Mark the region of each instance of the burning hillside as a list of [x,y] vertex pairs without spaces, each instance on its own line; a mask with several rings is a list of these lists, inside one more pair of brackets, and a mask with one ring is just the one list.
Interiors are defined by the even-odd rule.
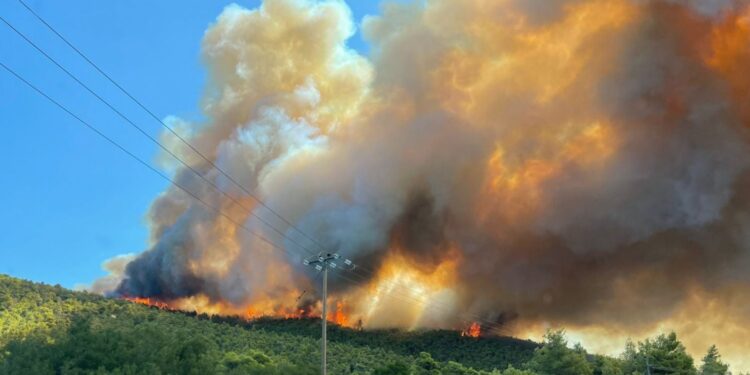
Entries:
[[[246,319],[250,321],[262,318],[302,319],[307,318],[320,318],[321,312],[313,309],[308,306],[307,308],[291,309],[282,308],[272,311],[266,311],[262,312],[255,310],[252,306],[243,312],[232,313],[233,309],[230,307],[225,307],[197,305],[190,303],[189,300],[179,300],[167,302],[152,298],[132,297],[121,297],[125,300],[131,302],[169,311],[193,311],[218,315],[234,315]],[[337,325],[345,327],[357,327],[350,324],[343,301],[335,303],[335,309],[327,314],[327,320]]]
[[[666,329],[677,329],[692,352],[701,352],[713,342],[721,340],[725,357],[748,368],[750,285],[750,137],[750,6],[747,1],[597,0],[432,1],[383,5],[383,15],[366,18],[361,26],[373,52],[365,58],[345,45],[355,26],[344,3],[297,0],[266,0],[258,10],[229,6],[205,33],[201,51],[211,80],[202,104],[207,120],[198,124],[170,117],[170,124],[231,177],[219,172],[169,133],[162,138],[182,158],[225,192],[221,193],[165,155],[159,159],[181,184],[225,214],[217,214],[173,186],[157,198],[150,209],[151,245],[106,281],[117,280],[109,293],[168,301],[170,306],[207,312],[255,315],[320,314],[314,270],[304,268],[302,259],[320,250],[335,251],[363,266],[360,271],[331,273],[331,306],[345,325],[362,320],[363,327],[464,327],[466,320],[497,322],[506,333],[535,336],[549,326],[564,326],[589,346]],[[277,244],[277,249],[248,232],[255,232]]]
[[481,333],[481,325],[476,322],[472,322],[471,325],[461,332],[461,336],[476,338],[480,337]]

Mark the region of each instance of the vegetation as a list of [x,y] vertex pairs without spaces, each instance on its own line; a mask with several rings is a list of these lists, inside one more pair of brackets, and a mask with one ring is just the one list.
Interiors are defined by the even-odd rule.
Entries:
[[549,331],[545,337],[545,344],[535,352],[532,359],[528,362],[527,366],[531,371],[540,375],[593,375],[593,366],[587,359],[586,352],[579,346],[572,350],[568,347],[567,342],[562,331]]
[[[307,374],[317,374],[319,358],[319,322],[314,319],[262,319],[250,322],[236,317],[223,317],[171,312],[125,301],[28,282],[0,275],[0,374]],[[329,369],[331,374],[530,375],[564,374],[617,375],[645,374],[647,362],[653,373],[724,375],[728,370],[715,346],[710,347],[698,371],[675,334],[662,335],[637,344],[629,343],[620,358],[592,355],[579,346],[570,348],[562,331],[549,331],[542,344],[502,337],[474,339],[460,336],[457,332],[442,330],[407,332],[394,330],[360,331],[334,326],[329,331]]]
[[723,375],[727,373],[728,369],[728,365],[721,361],[721,357],[716,346],[712,345],[709,349],[706,355],[703,359],[703,364],[701,367],[701,375]]
[[[300,374],[315,374],[319,365],[319,322],[313,319],[285,320],[262,319],[251,323],[236,317],[223,317],[170,312],[121,300],[105,298],[84,292],[74,292],[60,287],[32,283],[0,275],[0,374]],[[371,373],[387,364],[397,364],[412,371],[416,364],[434,363],[436,373],[475,374],[481,373],[460,363],[460,357],[477,363],[493,352],[497,354],[493,360],[504,367],[511,363],[520,364],[531,356],[536,344],[527,341],[507,339],[478,340],[463,338],[456,332],[442,331],[411,333],[392,331],[361,332],[332,326],[329,335],[329,369],[332,374]],[[433,360],[428,351],[438,354],[439,360]],[[449,346],[458,349],[452,355]]]
[[[530,341],[504,337],[484,337],[479,340],[461,336],[457,331],[443,330],[436,330],[409,332],[394,329],[388,330],[372,330],[362,331],[334,326],[329,326],[328,339],[332,342],[337,342],[360,347],[374,347],[383,348],[404,356],[419,358],[421,352],[428,352],[437,362],[458,362],[473,368],[487,370],[506,368],[510,364],[519,366],[528,361],[539,344]],[[308,337],[320,337],[320,322],[316,319],[294,319],[290,320],[262,319],[251,323],[240,320],[236,324],[251,326],[259,326],[268,332],[288,333]]]

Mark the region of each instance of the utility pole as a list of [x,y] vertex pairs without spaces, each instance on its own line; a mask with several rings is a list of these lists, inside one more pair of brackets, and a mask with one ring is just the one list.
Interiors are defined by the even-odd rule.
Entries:
[[[321,357],[321,371],[322,375],[327,375],[326,357],[327,355],[327,281],[328,269],[337,267],[335,260],[339,259],[341,255],[334,253],[321,254],[317,256],[303,260],[304,265],[314,266],[316,270],[323,272],[322,299],[322,313],[321,320],[322,324]],[[350,259],[345,259],[343,263],[353,269],[355,267]]]
[[323,267],[322,306],[322,313],[321,322],[322,326],[321,353],[321,375],[327,375],[327,282],[328,268],[325,264]]

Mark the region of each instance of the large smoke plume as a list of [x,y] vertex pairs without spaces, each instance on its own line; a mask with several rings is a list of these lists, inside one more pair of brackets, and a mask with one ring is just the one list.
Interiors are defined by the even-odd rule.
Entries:
[[[455,283],[440,301],[453,307],[449,313],[397,325],[453,325],[468,313],[490,319],[516,318],[509,327],[518,335],[552,325],[566,326],[594,345],[598,338],[645,334],[657,329],[677,329],[695,352],[714,342],[725,345],[724,354],[740,366],[750,343],[750,137],[750,9],[745,1],[594,0],[516,1],[432,0],[415,4],[384,4],[381,16],[365,18],[361,27],[373,51],[367,58],[346,46],[355,26],[346,4],[334,1],[266,0],[258,10],[229,5],[204,35],[202,54],[211,80],[202,104],[207,119],[203,124],[169,119],[201,152],[286,219],[322,245],[375,270],[396,255],[403,266],[429,275],[449,260],[455,263]],[[295,243],[317,250],[319,246],[278,218],[178,141],[165,134],[164,141],[195,168],[242,204],[238,205],[165,156],[161,159],[183,186],[228,214],[231,220],[205,207],[174,186],[159,196],[150,209],[151,246],[128,264],[115,293],[243,308],[266,301],[293,303],[297,291],[312,288],[312,275],[300,265],[305,253]],[[239,222],[283,246],[288,252],[277,251],[235,224]],[[333,282],[337,295],[358,294],[357,287],[342,279]],[[245,208],[286,233],[283,239]]]

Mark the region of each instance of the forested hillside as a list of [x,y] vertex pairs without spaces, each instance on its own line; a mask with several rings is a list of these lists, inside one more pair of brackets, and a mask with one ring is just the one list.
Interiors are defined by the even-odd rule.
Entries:
[[[193,313],[167,311],[126,301],[34,283],[0,275],[0,374],[317,374],[319,361],[319,321],[312,319],[263,319],[248,321],[235,317],[197,315]],[[728,372],[716,347],[710,347],[701,365],[697,366],[673,333],[626,346],[620,358],[591,355],[579,346],[570,348],[561,330],[548,332],[543,344],[509,338],[484,337],[477,339],[460,336],[458,332],[441,330],[417,332],[406,332],[394,330],[362,331],[332,326],[329,330],[329,372],[334,374],[531,375],[626,375],[646,373],[646,363],[650,364],[652,373],[722,375]]]
[[[318,372],[319,354],[319,322],[311,319],[282,321],[264,319],[254,322],[228,317],[197,316],[189,313],[175,313],[125,301],[28,282],[0,275],[0,374],[72,374],[95,373],[133,374],[192,373],[198,374],[217,373],[237,374],[250,373],[314,374]],[[509,364],[520,364],[530,358],[536,345],[526,341],[507,339],[480,339],[462,338],[457,332],[443,331],[408,333],[393,331],[360,332],[333,326],[329,332],[329,366],[331,373],[366,373],[395,364],[411,365],[420,361],[458,373],[470,371],[463,366],[449,361],[459,360],[485,369],[504,368]]]

